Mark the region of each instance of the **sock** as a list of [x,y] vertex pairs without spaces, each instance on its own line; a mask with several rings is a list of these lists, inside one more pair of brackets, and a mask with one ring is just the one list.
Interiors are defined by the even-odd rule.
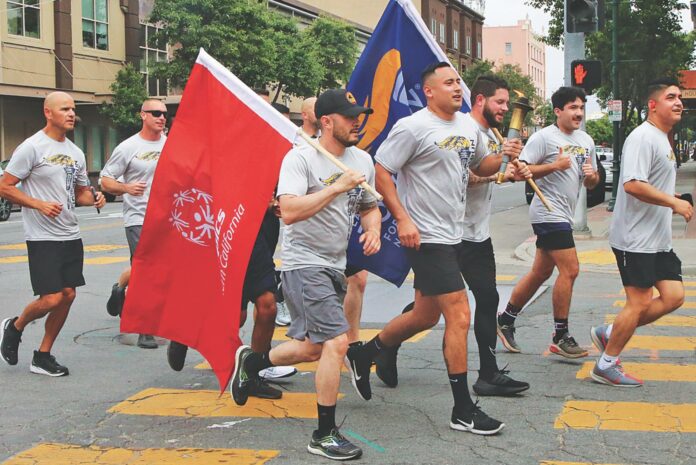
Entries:
[[600,357],[597,363],[599,369],[602,370],[609,368],[617,363],[619,356],[611,356],[605,353],[603,353]]
[[465,372],[460,374],[448,374],[451,387],[454,399],[454,406],[457,411],[464,411],[469,409],[474,404],[470,396],[467,379],[467,373]]
[[608,326],[606,331],[606,335],[607,339],[609,339],[613,328],[613,323],[609,325]]
[[506,307],[503,313],[498,316],[498,324],[502,326],[508,326],[514,324],[517,317],[522,310],[522,308],[515,306],[509,302]]
[[384,344],[379,340],[379,334],[371,340],[363,345],[361,350],[364,355],[370,358],[370,360],[374,360],[378,353],[385,348]]
[[269,355],[269,351],[266,351],[262,353],[257,352],[253,352],[249,355],[247,357],[244,364],[250,374],[256,375],[260,371],[267,368],[274,366],[270,361]]
[[554,329],[553,342],[558,343],[564,335],[565,336],[568,332],[568,319],[554,318]]
[[317,403],[318,413],[318,425],[317,436],[322,437],[328,435],[335,426],[335,415],[336,405],[330,406],[323,406]]

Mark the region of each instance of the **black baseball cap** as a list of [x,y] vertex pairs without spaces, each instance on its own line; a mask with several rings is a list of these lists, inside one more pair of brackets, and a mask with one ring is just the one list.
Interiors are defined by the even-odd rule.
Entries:
[[344,89],[330,89],[322,93],[318,98],[315,104],[315,114],[317,118],[334,113],[349,117],[356,117],[361,114],[373,114],[373,109],[358,105],[355,98],[351,93]]

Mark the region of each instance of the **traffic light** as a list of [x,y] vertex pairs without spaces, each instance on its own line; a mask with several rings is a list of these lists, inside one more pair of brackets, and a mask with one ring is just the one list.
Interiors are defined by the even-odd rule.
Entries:
[[[589,33],[598,31],[598,8],[599,0],[565,0],[566,16],[566,32],[571,33]],[[600,14],[604,14],[603,10]]]
[[592,94],[593,90],[599,88],[602,83],[602,68],[601,61],[593,60],[576,60],[571,62],[571,81],[573,86],[583,88],[588,95]]

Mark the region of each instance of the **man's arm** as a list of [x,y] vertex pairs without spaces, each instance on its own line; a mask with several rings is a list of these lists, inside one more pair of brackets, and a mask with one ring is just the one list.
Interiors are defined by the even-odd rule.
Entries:
[[0,178],[0,197],[5,198],[14,204],[27,208],[36,209],[46,216],[53,218],[57,217],[61,212],[63,207],[61,203],[49,201],[45,201],[31,197],[20,190],[16,186],[21,180],[6,171]]
[[678,214],[684,217],[688,223],[693,215],[693,207],[686,201],[670,195],[659,190],[647,182],[636,180],[632,180],[624,183],[625,192],[633,196],[639,200],[650,204],[667,207],[672,209],[674,213]]
[[401,203],[397,193],[396,187],[392,178],[392,174],[381,165],[378,162],[375,166],[376,178],[375,177],[377,191],[383,196],[383,202],[397,222],[397,230],[400,242],[403,246],[418,249],[420,246],[420,235],[417,228]]
[[583,164],[581,168],[585,177],[583,182],[584,186],[588,189],[592,189],[597,185],[600,179],[599,172],[595,170],[591,163],[587,162],[587,163]]
[[538,179],[557,171],[562,171],[568,169],[572,166],[572,163],[569,155],[563,153],[563,149],[559,147],[559,153],[556,159],[551,163],[534,165],[529,163],[528,167],[532,174],[534,179]]
[[113,178],[106,176],[102,176],[100,179],[100,183],[102,190],[114,195],[120,195],[127,194],[135,196],[142,196],[144,193],[147,186],[147,182],[140,181],[133,183],[122,183]]
[[96,192],[96,200],[94,195],[90,187],[91,186],[87,186],[75,185],[75,192],[76,204],[79,206],[91,206],[93,205],[98,208],[102,208],[106,204],[105,198],[101,192]]
[[362,233],[358,241],[363,244],[363,253],[367,256],[375,254],[380,250],[381,244],[381,223],[382,217],[380,211],[376,204],[371,207],[360,211],[361,225],[364,232]]
[[314,193],[300,196],[288,194],[280,194],[279,201],[282,218],[285,224],[289,225],[309,218],[317,213],[324,208],[339,195],[352,189],[366,180],[365,176],[352,170],[348,170],[339,177],[334,184]]

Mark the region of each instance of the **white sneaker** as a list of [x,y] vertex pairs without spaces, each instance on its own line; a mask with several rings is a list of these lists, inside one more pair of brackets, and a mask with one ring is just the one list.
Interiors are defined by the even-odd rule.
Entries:
[[277,302],[276,304],[277,310],[277,314],[275,320],[276,325],[283,326],[288,326],[291,322],[291,317],[289,311],[283,302]]
[[284,378],[292,376],[297,373],[297,369],[292,366],[274,366],[266,369],[262,370],[258,373],[259,377],[263,379],[275,379]]

